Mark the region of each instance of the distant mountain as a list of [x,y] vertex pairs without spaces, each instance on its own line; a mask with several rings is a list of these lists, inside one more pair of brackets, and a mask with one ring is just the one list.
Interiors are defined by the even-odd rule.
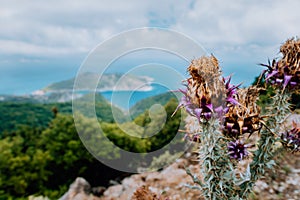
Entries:
[[[103,74],[99,82],[100,83],[97,88],[97,90],[102,91],[110,91],[114,90],[121,91],[135,90],[135,91],[139,90],[144,91],[152,89],[150,83],[153,79],[149,77],[145,76],[137,76],[130,74]],[[77,77],[81,80],[80,84],[77,86],[82,90],[94,90],[93,85],[96,82],[98,82],[99,74],[88,72],[81,74]],[[75,77],[68,80],[61,81],[50,85],[43,89],[45,92],[73,90],[74,80],[75,82]],[[117,85],[117,87],[114,86]]]

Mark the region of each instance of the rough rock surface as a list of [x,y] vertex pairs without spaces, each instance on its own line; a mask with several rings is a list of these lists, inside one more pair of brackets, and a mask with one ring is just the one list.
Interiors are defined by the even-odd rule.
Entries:
[[91,194],[90,195],[91,188],[90,184],[83,178],[79,177],[70,185],[70,186],[69,190],[58,200],[96,200],[99,199]]
[[[102,200],[129,200],[133,198],[133,194],[138,188],[145,187],[151,191],[152,193],[156,194],[158,199],[165,199],[174,200],[189,200],[198,199],[200,193],[199,191],[191,190],[184,185],[188,183],[192,184],[192,179],[186,174],[185,167],[188,166],[188,161],[185,159],[178,159],[177,161],[160,172],[150,172],[139,174],[133,175],[130,177],[124,179],[121,184],[112,186],[107,189],[102,197],[99,198]],[[196,172],[197,170],[195,165],[190,165],[191,171]]]

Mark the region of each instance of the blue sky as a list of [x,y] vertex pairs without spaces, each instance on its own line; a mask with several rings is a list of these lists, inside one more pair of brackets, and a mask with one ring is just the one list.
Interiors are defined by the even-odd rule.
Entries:
[[203,46],[209,53],[213,53],[220,61],[225,74],[234,73],[234,82],[244,81],[247,85],[253,80],[253,76],[259,74],[260,69],[257,64],[279,56],[279,46],[288,38],[300,35],[299,17],[300,0],[254,0],[250,1],[242,0],[201,0],[197,1],[191,0],[148,1],[140,0],[90,0],[80,1],[62,0],[42,1],[26,0],[22,1],[14,0],[0,0],[0,87],[0,92],[11,90],[14,94],[22,89],[27,92],[26,88],[42,87],[36,83],[40,83],[45,86],[51,82],[69,78],[75,75],[79,67],[90,51],[100,43],[123,31],[136,28],[147,27],[153,27],[168,28],[187,35]]

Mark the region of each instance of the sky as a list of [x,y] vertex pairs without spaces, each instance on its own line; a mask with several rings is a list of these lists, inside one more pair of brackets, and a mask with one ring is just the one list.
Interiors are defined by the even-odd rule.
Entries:
[[170,0],[162,1],[154,0],[150,1],[142,0],[62,0],[42,1],[26,0],[22,1],[16,0],[0,0],[0,93],[6,92],[17,93],[21,91],[28,92],[56,81],[67,79],[74,76],[84,60],[97,45],[124,31],[144,27],[156,27],[169,29],[179,32],[188,36],[205,48],[207,52],[212,53],[218,58],[225,74],[233,74],[233,81],[251,84],[254,76],[259,74],[261,69],[257,63],[266,63],[268,59],[279,57],[279,47],[286,39],[300,35],[299,17],[300,0],[254,0],[250,1],[242,0]]

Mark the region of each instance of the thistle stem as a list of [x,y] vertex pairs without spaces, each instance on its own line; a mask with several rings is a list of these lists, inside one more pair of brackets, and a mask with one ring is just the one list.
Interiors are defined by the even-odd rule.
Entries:
[[201,136],[201,141],[200,146],[201,144],[199,155],[201,156],[201,160],[203,165],[202,169],[202,173],[204,182],[202,185],[203,193],[206,199],[228,199],[231,195],[229,188],[231,188],[229,183],[225,180],[223,175],[229,170],[229,159],[226,153],[226,139],[222,135],[220,128],[220,120],[211,118],[207,123],[203,124],[203,132]]
[[279,136],[280,129],[283,122],[287,115],[290,111],[289,107],[290,105],[288,101],[290,97],[290,94],[286,92],[282,93],[278,90],[273,98],[272,109],[269,109],[267,114],[270,116],[267,121],[266,124],[268,128],[264,128],[261,133],[261,135],[258,146],[258,149],[255,151],[253,160],[250,165],[251,175],[251,179],[241,185],[241,193],[240,195],[243,199],[248,197],[249,193],[251,192],[253,187],[255,183],[265,172],[266,167],[267,167],[269,162],[273,159],[274,155],[274,145],[276,141],[276,137]]

